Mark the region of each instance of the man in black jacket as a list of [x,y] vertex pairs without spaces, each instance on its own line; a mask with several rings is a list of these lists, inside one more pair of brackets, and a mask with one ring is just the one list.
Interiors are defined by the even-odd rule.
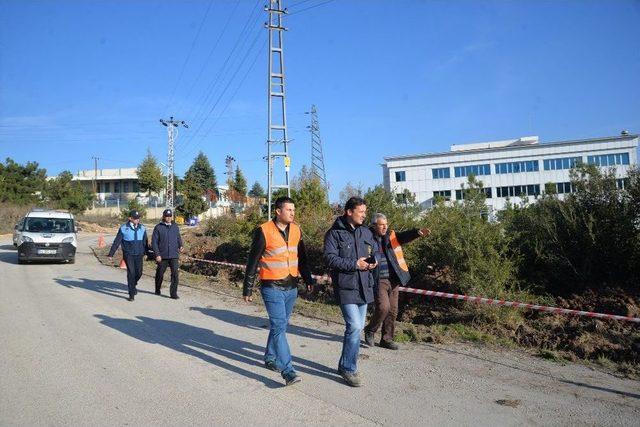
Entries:
[[179,277],[179,256],[183,249],[183,245],[178,226],[172,221],[173,213],[171,209],[165,209],[163,212],[163,217],[161,222],[155,226],[152,235],[152,248],[156,257],[157,267],[155,277],[155,294],[160,296],[164,274],[167,268],[170,267],[171,273],[170,298],[175,299],[179,299],[177,292]]
[[375,297],[375,310],[369,324],[365,329],[365,344],[373,347],[375,334],[382,325],[382,337],[380,343],[380,347],[397,351],[398,345],[393,340],[398,309],[399,287],[407,284],[411,278],[404,256],[401,245],[408,243],[420,237],[427,236],[431,233],[428,228],[409,230],[397,233],[389,229],[386,215],[377,212],[372,219],[371,230],[377,243],[378,253],[376,257],[379,261],[378,269],[376,270],[377,290]]
[[340,306],[345,322],[345,331],[341,356],[338,365],[338,371],[349,386],[356,387],[361,386],[361,377],[357,370],[357,365],[360,343],[360,335],[366,319],[367,304],[374,301],[374,294],[373,290],[374,282],[373,272],[377,265],[375,255],[377,251],[377,245],[371,231],[363,225],[366,215],[366,203],[362,198],[352,197],[345,204],[344,215],[337,218],[332,227],[325,235],[324,242],[324,257],[330,269],[335,298]]

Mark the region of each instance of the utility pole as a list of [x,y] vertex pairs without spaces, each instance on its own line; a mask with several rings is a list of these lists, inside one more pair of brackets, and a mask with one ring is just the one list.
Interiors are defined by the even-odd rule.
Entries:
[[167,181],[167,191],[166,202],[167,208],[174,209],[174,154],[174,145],[178,135],[178,127],[181,126],[188,129],[188,125],[183,121],[174,120],[172,115],[169,120],[159,119],[160,123],[167,128],[168,134]]
[[95,156],[91,156],[94,161],[94,172],[93,187],[93,191],[95,195],[97,192],[97,162],[100,158]]
[[[287,190],[287,195],[290,196],[290,185],[289,181],[290,165],[290,158],[288,152],[289,139],[287,130],[286,109],[285,74],[283,44],[283,31],[287,31],[282,25],[282,19],[287,10],[282,8],[282,0],[269,0],[269,5],[265,7],[269,17],[269,22],[265,25],[268,30],[269,43],[268,74],[268,136],[267,140],[268,188],[268,214],[271,218],[272,196],[274,191],[283,188]],[[274,176],[274,169],[280,158],[284,167],[284,177],[281,172]],[[281,152],[273,149],[277,146],[283,145]],[[283,180],[279,184],[275,182],[277,178]]]
[[233,189],[232,188],[234,172],[233,169],[233,163],[235,160],[232,156],[228,155],[227,155],[225,159],[226,172],[225,173],[227,176],[227,183],[229,187],[229,190]]
[[312,104],[310,112],[306,112],[306,114],[310,114],[311,118],[311,124],[306,127],[310,130],[311,136],[311,164],[312,174],[318,178],[323,186],[328,197],[328,184],[326,178],[322,140],[320,136],[320,130],[316,106]]

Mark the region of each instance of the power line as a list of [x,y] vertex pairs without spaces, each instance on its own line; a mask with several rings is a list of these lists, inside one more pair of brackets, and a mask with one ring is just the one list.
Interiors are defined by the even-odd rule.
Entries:
[[[290,13],[289,16],[290,17],[317,7],[325,5],[334,1],[336,0],[327,0],[320,3],[301,9]],[[299,3],[297,4],[304,3],[304,1]]]

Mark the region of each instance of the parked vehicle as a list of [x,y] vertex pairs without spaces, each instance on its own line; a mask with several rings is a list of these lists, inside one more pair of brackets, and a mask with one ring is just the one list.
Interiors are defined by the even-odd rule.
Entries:
[[24,223],[25,218],[23,218],[15,225],[13,233],[13,243],[14,247],[17,247],[20,241],[20,235],[22,227]]
[[67,212],[48,210],[33,210],[26,215],[22,221],[18,243],[18,260],[20,264],[36,260],[62,261],[74,264],[77,245],[77,234],[73,215]]

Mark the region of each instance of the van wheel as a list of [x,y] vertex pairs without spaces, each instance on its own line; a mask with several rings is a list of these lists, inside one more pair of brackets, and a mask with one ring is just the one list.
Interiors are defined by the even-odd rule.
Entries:
[[26,264],[26,261],[22,259],[18,258],[18,264]]
[[75,258],[68,260],[68,263],[71,264],[75,264]]

